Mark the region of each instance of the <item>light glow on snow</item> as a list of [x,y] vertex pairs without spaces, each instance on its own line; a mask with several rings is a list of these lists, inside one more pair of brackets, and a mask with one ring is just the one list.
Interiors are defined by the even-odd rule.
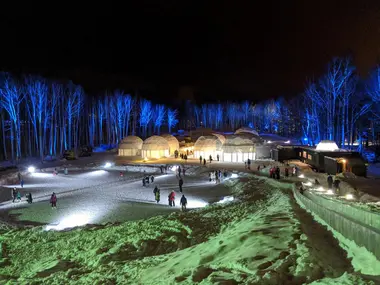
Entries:
[[355,197],[351,194],[346,194],[345,198],[348,200],[353,200],[354,198]]
[[108,172],[104,170],[95,170],[97,171],[93,171],[86,173],[78,175],[79,176],[99,176],[107,174]]
[[225,203],[230,202],[234,200],[234,197],[232,196],[225,196],[227,197],[223,197],[223,199],[216,203],[224,204],[222,203]]
[[188,199],[188,201],[187,208],[202,208],[207,206],[209,204],[204,201],[200,199],[197,199],[192,198]]
[[302,174],[297,177],[301,178],[305,178],[306,177]]
[[104,166],[104,168],[109,168],[113,165],[109,162],[106,162]]
[[302,184],[306,185],[304,186],[312,186],[312,183],[310,181]]
[[285,141],[285,143],[289,144],[290,143],[289,139],[288,141]]
[[321,185],[320,187],[315,189],[316,191],[320,191],[321,192],[325,191],[325,190]]
[[269,143],[269,144],[273,142],[271,141],[266,142]]
[[335,193],[330,189],[328,190],[327,190],[326,194],[328,195],[332,195]]
[[232,173],[231,176],[231,178],[238,178],[238,174]]
[[89,213],[77,213],[63,219],[56,225],[47,225],[45,228],[46,231],[53,230],[60,231],[64,229],[76,227],[81,226],[88,224],[91,220],[91,217]]
[[30,166],[28,168],[28,172],[30,173],[34,173],[36,169],[34,168],[36,167]]
[[178,167],[178,166],[175,165],[171,167],[172,172],[173,171],[177,171]]
[[52,177],[52,174],[50,173],[31,173],[31,176],[37,178],[45,178]]

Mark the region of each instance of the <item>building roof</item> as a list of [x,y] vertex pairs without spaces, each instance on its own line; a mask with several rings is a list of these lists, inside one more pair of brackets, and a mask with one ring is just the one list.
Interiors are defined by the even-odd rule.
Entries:
[[317,143],[316,150],[319,151],[339,151],[339,148],[335,142],[330,140],[322,140],[318,145]]
[[124,138],[119,145],[119,149],[141,149],[143,144],[143,140],[140,138],[136,136],[128,136]]
[[178,150],[179,148],[179,142],[177,138],[170,134],[164,134],[160,136],[162,137],[168,142],[169,146],[172,150]]
[[249,127],[242,127],[238,129],[235,132],[235,134],[248,133],[252,134],[259,137],[259,133],[255,130]]
[[225,142],[222,147],[223,151],[229,153],[234,153],[238,152],[245,153],[253,152],[254,150],[254,142],[249,136],[239,135],[229,135],[231,136],[227,136]]

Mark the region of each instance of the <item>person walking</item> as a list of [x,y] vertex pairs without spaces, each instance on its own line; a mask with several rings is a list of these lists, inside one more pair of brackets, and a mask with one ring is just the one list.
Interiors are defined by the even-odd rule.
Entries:
[[145,176],[142,180],[143,187],[147,186],[146,185],[146,181]]
[[64,169],[64,175],[68,175],[68,168],[66,166]]
[[251,160],[248,158],[247,162],[248,170],[250,170]]
[[21,181],[22,177],[20,172],[18,172],[18,177],[19,183]]
[[53,192],[51,196],[50,201],[52,208],[56,208],[57,198],[56,194]]
[[213,156],[209,155],[209,160],[210,164],[212,161],[212,157]]
[[200,164],[202,164],[202,156],[200,156],[199,161],[200,159]]
[[16,188],[13,188],[11,191],[12,200],[13,204],[17,196],[17,192]]
[[289,169],[287,168],[285,168],[285,177],[288,177],[289,175]]
[[187,199],[183,194],[180,201],[181,209],[182,211],[186,211]]
[[175,192],[172,190],[168,197],[169,202],[169,206],[174,207],[175,207]]
[[339,196],[340,188],[340,181],[339,179],[335,179],[333,183],[334,189],[337,195],[338,194]]
[[217,154],[217,160],[219,163],[219,154]]
[[328,189],[332,189],[333,181],[333,179],[331,175],[328,175],[327,180],[328,185]]
[[27,193],[27,201],[30,205],[31,204],[33,200],[32,195],[30,192],[28,195]]
[[153,194],[154,192],[156,202],[159,203],[160,199],[160,190],[157,185],[156,185],[153,191]]
[[179,190],[182,194],[183,179],[181,177],[179,180]]
[[21,194],[19,190],[17,193],[17,201],[20,202],[21,202]]
[[203,161],[204,167],[206,164],[206,159],[204,157]]
[[154,176],[152,174],[151,179],[151,183],[154,183]]
[[275,171],[276,175],[276,179],[279,180],[280,178],[280,168],[277,166]]
[[22,179],[21,178],[20,185],[22,189],[24,185],[24,180]]

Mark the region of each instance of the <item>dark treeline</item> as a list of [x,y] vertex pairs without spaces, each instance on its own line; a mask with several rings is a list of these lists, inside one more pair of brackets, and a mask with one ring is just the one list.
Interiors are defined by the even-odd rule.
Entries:
[[375,143],[377,142],[376,131],[379,126],[380,110],[380,66],[373,70],[366,79],[360,79],[357,75],[350,59],[346,58],[335,58],[330,62],[324,75],[317,79],[308,82],[303,94],[289,100],[282,98],[253,104],[249,101],[239,103],[229,102],[196,106],[189,104],[187,118],[181,125],[185,127],[203,126],[219,130],[234,130],[241,126],[250,126],[261,132],[273,133],[289,137],[295,137],[304,143],[314,145],[323,139],[334,140],[342,147],[352,146],[355,141],[361,141],[364,137]]
[[169,131],[178,124],[178,112],[163,105],[154,105],[151,101],[126,94],[122,91],[105,92],[103,96],[93,97],[88,97],[81,86],[68,82],[63,83],[49,80],[41,77],[28,75],[19,78],[7,73],[0,73],[0,106],[1,126],[0,159],[16,161],[23,157],[32,156],[38,156],[42,159],[47,155],[54,157],[59,156],[66,150],[77,150],[84,145],[95,146],[103,144],[109,146],[117,144],[124,137],[128,135],[137,135],[146,137],[154,133],[159,134],[162,130]]

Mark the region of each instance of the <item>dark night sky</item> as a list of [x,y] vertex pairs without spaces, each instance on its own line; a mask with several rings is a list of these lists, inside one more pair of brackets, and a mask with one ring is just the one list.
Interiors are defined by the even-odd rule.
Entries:
[[31,72],[51,77],[68,78],[83,86],[88,93],[95,95],[103,89],[119,88],[129,91],[138,87],[142,95],[156,101],[165,102],[175,97],[180,86],[190,85],[195,87],[197,101],[214,101],[230,99],[241,100],[245,99],[258,100],[282,95],[291,96],[301,92],[307,78],[320,75],[331,57],[351,54],[361,76],[365,76],[378,61],[380,53],[380,1],[266,1],[251,1],[138,1],[132,5],[121,2],[125,6],[112,6],[112,1],[102,1],[96,4],[79,7],[77,2],[55,3],[53,7],[38,6],[33,2],[30,6],[10,7],[1,11],[1,41],[0,66],[5,70],[17,72]]

